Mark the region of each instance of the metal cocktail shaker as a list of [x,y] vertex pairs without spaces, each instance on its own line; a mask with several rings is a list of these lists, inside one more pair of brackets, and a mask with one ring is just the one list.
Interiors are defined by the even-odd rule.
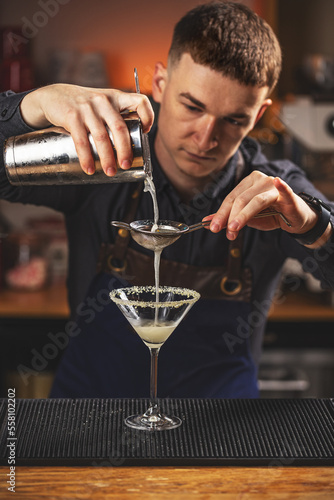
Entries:
[[[143,145],[144,133],[143,135],[140,119],[136,113],[130,113],[122,115],[130,132],[133,154],[133,162],[130,170],[122,170],[119,166],[115,175],[111,177],[107,176],[102,169],[93,139],[89,133],[89,137],[96,170],[93,175],[86,174],[81,168],[75,148],[74,142],[70,134],[64,129],[60,127],[52,127],[9,138],[5,143],[4,154],[4,160],[7,176],[11,184],[18,185],[44,185],[67,184],[91,184],[121,182],[129,182],[141,180],[152,174],[149,151]],[[113,146],[112,133],[108,129],[110,139]],[[114,147],[116,160],[116,152]]]

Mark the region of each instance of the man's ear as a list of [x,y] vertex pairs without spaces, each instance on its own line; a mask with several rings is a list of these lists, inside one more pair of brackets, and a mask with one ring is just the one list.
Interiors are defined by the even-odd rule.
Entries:
[[266,109],[272,104],[272,100],[270,99],[266,99],[261,106],[261,107],[258,113],[254,123],[254,127],[256,125],[263,115]]
[[167,69],[162,62],[158,62],[155,66],[154,74],[152,80],[152,96],[155,102],[160,103],[161,103],[163,93],[166,85],[167,79]]

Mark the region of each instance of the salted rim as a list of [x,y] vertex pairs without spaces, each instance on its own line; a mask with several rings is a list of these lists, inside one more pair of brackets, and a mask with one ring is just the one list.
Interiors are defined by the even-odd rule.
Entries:
[[156,286],[135,286],[129,287],[121,288],[113,290],[109,293],[110,298],[117,304],[141,307],[150,307],[154,308],[159,307],[179,307],[185,304],[191,304],[196,302],[200,298],[200,294],[196,291],[190,289],[178,287],[174,287],[162,286],[159,287],[159,292],[166,292],[171,291],[188,298],[181,300],[162,302],[156,302],[153,300],[149,302],[137,300],[124,300],[116,296],[117,294],[131,290],[132,293],[151,292],[156,292]]

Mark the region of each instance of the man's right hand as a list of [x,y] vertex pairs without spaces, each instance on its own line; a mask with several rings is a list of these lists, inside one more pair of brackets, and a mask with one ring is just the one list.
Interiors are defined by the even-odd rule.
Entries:
[[132,152],[129,131],[120,113],[127,110],[136,111],[141,121],[144,132],[148,132],[152,125],[154,117],[153,109],[147,97],[141,94],[124,92],[113,89],[101,89],[89,88],[66,84],[56,84],[37,89],[25,96],[21,103],[21,113],[24,121],[33,128],[40,129],[52,125],[64,127],[72,136],[82,169],[88,174],[92,174],[96,171],[88,138],[88,132],[92,135],[104,172],[112,177],[116,172],[116,162],[112,146],[105,126],[110,129],[117,153],[118,162],[123,169],[130,168],[132,161]]

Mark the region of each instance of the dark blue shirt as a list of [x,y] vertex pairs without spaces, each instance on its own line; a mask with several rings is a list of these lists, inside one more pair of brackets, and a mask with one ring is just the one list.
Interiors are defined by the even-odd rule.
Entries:
[[[0,197],[9,201],[48,206],[64,214],[67,228],[69,245],[69,263],[68,286],[70,307],[73,315],[83,300],[90,283],[94,276],[101,243],[115,241],[116,229],[110,226],[110,221],[123,219],[131,185],[114,183],[99,185],[63,186],[29,186],[23,187],[11,186],[6,177],[3,160],[1,155],[0,176]],[[254,330],[251,341],[254,358],[258,360],[266,318],[283,264],[287,257],[299,259],[305,269],[321,280],[323,286],[328,288],[334,286],[334,235],[322,250],[307,249],[282,230],[261,231],[246,227],[244,233],[243,264],[251,269],[253,277],[253,287],[251,303],[253,313],[248,317]],[[151,132],[151,143],[154,179],[161,218],[194,224],[206,215],[216,212],[224,198],[232,188],[235,175],[236,155],[220,173],[214,176],[202,192],[195,193],[191,203],[185,204],[163,173],[155,156],[153,145],[154,130]],[[199,266],[216,266],[226,263],[228,243],[224,230],[217,235],[203,229],[186,235],[162,252],[164,258]],[[254,140],[246,137],[240,148],[246,162],[248,171],[259,170],[268,175],[281,177],[296,193],[303,191],[326,200],[324,196],[315,189],[301,169],[289,161],[268,161]],[[1,143],[8,137],[33,130],[25,124],[20,114],[19,104],[24,95],[8,92],[0,95],[0,135]],[[152,218],[154,213],[150,193],[142,193],[136,219]],[[130,245],[142,252],[147,251],[132,241]],[[224,328],[224,318],[222,317],[222,332]]]

